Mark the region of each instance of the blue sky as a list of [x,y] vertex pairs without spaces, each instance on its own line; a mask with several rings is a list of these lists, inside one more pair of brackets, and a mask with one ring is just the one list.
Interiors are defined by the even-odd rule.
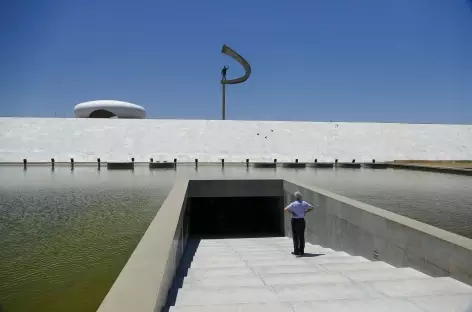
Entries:
[[433,123],[459,123],[472,124],[472,5],[470,0],[335,0],[281,1],[275,0],[203,1],[42,0],[2,1],[0,7],[0,116],[73,116],[73,106],[80,102],[99,99],[113,99],[127,101],[144,106],[150,118],[219,119],[221,112],[220,68],[229,64],[228,77],[242,75],[242,68],[228,57],[221,54],[221,47],[225,42],[251,62],[253,73],[246,83],[227,87],[228,119],[271,120],[350,121]]

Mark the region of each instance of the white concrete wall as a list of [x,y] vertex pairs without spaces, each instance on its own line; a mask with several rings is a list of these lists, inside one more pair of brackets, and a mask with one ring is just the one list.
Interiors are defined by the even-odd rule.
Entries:
[[[303,195],[304,199],[314,205],[315,210],[307,216],[306,240],[310,243],[346,252],[352,255],[362,256],[370,260],[377,260],[384,261],[396,267],[410,267],[432,276],[450,276],[472,286],[472,239],[452,233],[406,217],[320,189],[315,186],[294,181],[284,180],[285,206],[293,199],[293,192],[300,191]],[[289,217],[285,216],[285,233],[290,236],[291,231]],[[374,251],[378,253],[374,258]]]
[[218,161],[223,158],[227,161],[245,161],[246,157],[253,161],[272,161],[275,157],[280,161],[293,161],[296,157],[302,162],[312,162],[316,157],[320,161],[333,161],[337,158],[341,161],[370,161],[374,158],[378,161],[409,159],[436,160],[472,160],[472,125],[428,125],[363,123],[251,121],[168,120],[80,119],[40,118],[0,118],[0,162],[21,162],[24,157],[31,161],[49,161],[52,157],[59,161],[68,161],[72,156],[77,162],[87,161],[94,162],[98,156],[104,161],[126,161],[135,156],[135,161],[148,161],[151,156],[157,161],[172,161],[175,157],[180,161],[193,161],[196,157],[201,161]]

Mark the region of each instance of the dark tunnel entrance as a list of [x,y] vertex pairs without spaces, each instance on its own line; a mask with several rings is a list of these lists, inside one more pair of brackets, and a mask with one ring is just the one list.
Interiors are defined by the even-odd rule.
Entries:
[[284,236],[283,197],[219,197],[215,198],[190,198],[187,208],[190,222],[189,227],[189,232],[190,236],[204,238],[229,238],[252,237]]
[[116,116],[115,114],[107,110],[101,109],[97,109],[99,110],[96,110],[91,113],[90,112],[89,118],[112,118]]

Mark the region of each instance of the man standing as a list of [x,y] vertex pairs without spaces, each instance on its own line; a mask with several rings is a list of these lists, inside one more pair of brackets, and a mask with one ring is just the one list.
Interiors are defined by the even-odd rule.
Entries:
[[292,216],[291,219],[292,237],[293,235],[294,252],[291,253],[298,256],[304,255],[305,240],[304,235],[306,225],[304,217],[307,212],[313,210],[313,206],[305,201],[304,201],[301,193],[297,191],[294,194],[296,200],[287,206],[284,210],[286,212],[290,212]]
[[224,66],[222,70],[221,69],[222,80],[226,80],[227,71],[229,68],[229,66]]

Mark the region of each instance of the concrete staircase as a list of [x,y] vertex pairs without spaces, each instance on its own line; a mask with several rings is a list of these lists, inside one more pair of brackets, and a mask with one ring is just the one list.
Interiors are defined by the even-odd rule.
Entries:
[[361,257],[319,246],[307,244],[305,257],[296,257],[290,254],[293,249],[291,239],[284,237],[266,238],[201,240],[198,245],[190,242],[175,279],[173,288],[169,294],[167,310],[174,312],[242,312],[265,311],[269,312],[348,311],[378,312],[389,311],[414,312],[459,312],[472,311],[472,287],[448,277],[434,278],[410,268],[396,268],[384,262],[378,261],[373,262]]

